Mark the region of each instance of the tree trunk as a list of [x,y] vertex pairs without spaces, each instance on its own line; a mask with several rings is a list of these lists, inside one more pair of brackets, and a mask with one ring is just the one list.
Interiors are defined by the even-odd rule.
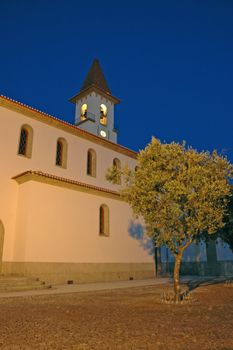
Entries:
[[162,273],[161,258],[161,248],[155,246],[155,265],[156,273],[156,277],[161,277]]
[[177,254],[175,254],[175,258],[174,273],[174,285],[175,301],[176,303],[180,301],[181,295],[180,278],[180,267],[182,259],[182,253],[180,252]]

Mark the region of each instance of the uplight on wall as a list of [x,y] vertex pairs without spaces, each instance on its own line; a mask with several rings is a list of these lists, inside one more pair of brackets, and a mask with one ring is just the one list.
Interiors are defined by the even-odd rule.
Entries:
[[102,130],[101,129],[100,134],[101,136],[105,138],[107,136],[106,131]]

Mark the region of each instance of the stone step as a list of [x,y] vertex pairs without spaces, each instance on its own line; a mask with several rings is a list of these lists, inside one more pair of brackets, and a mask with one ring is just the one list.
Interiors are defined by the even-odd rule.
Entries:
[[51,286],[41,281],[37,278],[21,276],[12,276],[8,275],[6,276],[1,275],[0,278],[0,293],[2,292],[15,291],[32,290],[45,289],[51,288]]
[[19,291],[23,291],[36,290],[47,289],[51,288],[51,286],[39,285],[26,285],[24,286],[9,286],[4,288],[0,288],[0,293],[11,292]]
[[34,278],[23,278],[25,277],[21,278],[1,278],[0,276],[0,285],[9,284],[18,284],[29,283],[40,282],[40,281]]

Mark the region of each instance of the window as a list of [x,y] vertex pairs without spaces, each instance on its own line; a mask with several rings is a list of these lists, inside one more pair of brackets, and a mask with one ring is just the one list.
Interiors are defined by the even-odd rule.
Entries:
[[65,139],[61,138],[60,137],[57,141],[56,156],[56,165],[61,167],[66,168],[67,162],[67,143]]
[[61,141],[58,141],[57,144],[56,160],[56,165],[57,165],[61,166],[62,164],[62,160],[63,146]]
[[99,212],[99,234],[102,236],[109,236],[109,209],[106,204],[102,204],[100,207]]
[[106,105],[102,104],[100,106],[100,124],[105,125],[107,125],[107,109]]
[[82,121],[86,119],[87,117],[87,104],[83,104],[81,107],[80,116],[80,120]]
[[28,125],[23,125],[21,128],[20,132],[20,136],[18,150],[18,154],[30,158],[31,156],[32,151],[32,147],[33,129]]
[[90,149],[89,148],[87,155],[87,174],[94,177],[96,176],[96,152],[94,150]]
[[114,157],[113,163],[113,167],[115,167],[118,172],[119,170],[119,173],[117,173],[117,178],[115,183],[117,184],[121,184],[121,176],[120,172],[121,168],[121,163],[119,159],[115,158]]

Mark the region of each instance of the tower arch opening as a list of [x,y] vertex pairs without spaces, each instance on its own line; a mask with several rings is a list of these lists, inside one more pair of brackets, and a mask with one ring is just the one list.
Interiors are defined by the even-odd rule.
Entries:
[[88,106],[85,102],[84,105],[83,103],[80,109],[80,120],[83,121],[87,119],[87,110]]
[[105,104],[101,104],[100,107],[100,124],[105,125],[107,125],[107,106]]

